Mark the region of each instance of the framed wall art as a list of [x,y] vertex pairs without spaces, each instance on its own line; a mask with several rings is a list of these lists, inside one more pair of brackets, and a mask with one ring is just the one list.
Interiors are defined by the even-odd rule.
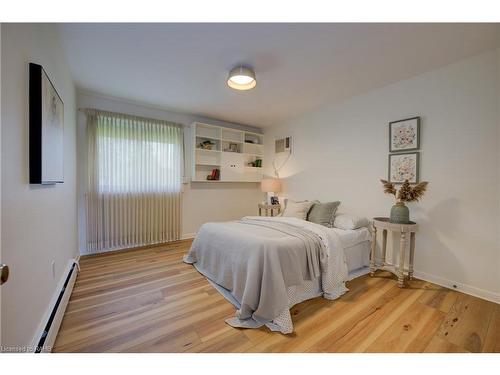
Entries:
[[64,149],[64,103],[41,65],[30,63],[29,66],[29,180],[30,184],[50,184],[63,183],[63,177],[64,167],[63,163]]
[[420,148],[420,117],[415,117],[392,122],[389,123],[389,152],[401,152],[417,150]]
[[411,183],[419,183],[420,153],[418,152],[406,152],[408,153],[389,154],[389,160],[388,164],[389,171],[388,178],[389,182],[396,183],[396,184],[403,183],[406,179]]

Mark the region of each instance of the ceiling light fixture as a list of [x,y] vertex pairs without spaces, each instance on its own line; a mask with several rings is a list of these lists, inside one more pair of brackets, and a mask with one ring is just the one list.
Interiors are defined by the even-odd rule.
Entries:
[[239,90],[249,90],[255,87],[257,83],[255,73],[251,68],[241,65],[234,68],[230,71],[229,76],[227,82],[228,86],[234,89]]

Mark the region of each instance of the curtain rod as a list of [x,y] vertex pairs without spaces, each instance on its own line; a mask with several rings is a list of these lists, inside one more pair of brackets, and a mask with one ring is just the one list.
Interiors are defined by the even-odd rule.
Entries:
[[100,113],[119,116],[123,116],[136,119],[148,121],[152,121],[165,123],[171,125],[180,126],[182,127],[187,126],[181,123],[178,123],[166,120],[148,117],[133,115],[128,114],[124,113],[110,111],[93,108],[89,108],[81,107],[77,110],[83,113],[87,114],[92,111],[96,112],[97,113],[101,112]]

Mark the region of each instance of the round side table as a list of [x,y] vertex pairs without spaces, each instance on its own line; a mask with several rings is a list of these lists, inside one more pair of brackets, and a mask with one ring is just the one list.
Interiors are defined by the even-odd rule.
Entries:
[[[372,277],[377,269],[382,269],[394,273],[398,278],[398,287],[403,288],[405,283],[404,266],[405,255],[407,244],[407,237],[410,236],[409,266],[408,273],[408,279],[413,280],[413,267],[415,247],[415,234],[419,226],[414,222],[410,222],[407,224],[403,224],[391,223],[388,217],[377,217],[373,219],[372,244],[370,266],[370,274]],[[387,234],[388,231],[400,233],[400,242],[399,263],[399,267],[391,267],[386,265],[386,256]],[[375,265],[375,254],[377,239],[377,229],[381,229],[383,234],[382,243],[382,265]]]

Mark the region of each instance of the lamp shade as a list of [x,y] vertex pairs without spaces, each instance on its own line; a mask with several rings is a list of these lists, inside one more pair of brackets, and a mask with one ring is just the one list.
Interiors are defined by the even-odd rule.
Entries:
[[278,179],[263,179],[261,182],[261,190],[264,192],[272,192],[276,193],[281,191],[281,181]]
[[229,76],[227,82],[228,86],[234,89],[239,90],[249,90],[255,87],[257,83],[255,73],[251,68],[240,65],[234,68],[230,71]]

